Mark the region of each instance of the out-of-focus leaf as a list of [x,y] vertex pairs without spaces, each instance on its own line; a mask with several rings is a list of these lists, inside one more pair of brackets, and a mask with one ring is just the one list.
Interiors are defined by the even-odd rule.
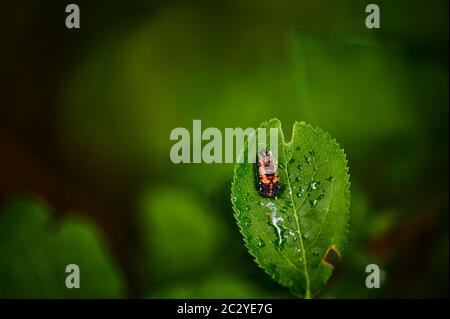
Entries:
[[143,254],[148,263],[156,282],[166,282],[176,278],[184,278],[184,276],[199,273],[209,268],[219,246],[222,233],[221,226],[208,207],[199,201],[193,193],[182,189],[168,187],[155,190],[151,194],[143,196],[141,210],[139,214],[139,223],[143,241]]
[[[0,216],[0,297],[5,298],[117,298],[124,295],[123,285],[119,273],[106,249],[98,232],[89,224],[83,221],[75,219],[67,219],[59,223],[52,222],[47,208],[37,201],[27,199],[11,201],[3,210]],[[79,266],[80,272],[80,288],[67,289],[65,282],[68,275],[65,267],[70,264],[75,264]]]
[[[312,127],[303,122],[294,124],[291,142],[285,141],[280,122],[275,119],[262,124],[262,128],[278,128],[278,160],[279,180],[283,191],[276,198],[264,198],[259,194],[255,184],[255,163],[238,163],[235,167],[232,190],[232,200],[236,218],[249,251],[255,258],[257,263],[280,284],[289,288],[294,295],[308,298],[314,295],[324,286],[331,274],[333,267],[326,258],[331,251],[340,255],[344,252],[348,231],[348,224],[350,199],[348,167],[344,152],[334,140],[320,129]],[[247,146],[243,152],[246,159],[248,150]]]
[[316,36],[309,34],[295,34],[290,40],[291,83],[298,93],[299,112],[303,119],[313,125],[317,125],[328,131],[332,131],[346,145],[351,145],[359,151],[354,153],[360,156],[371,151],[373,143],[392,135],[411,136],[411,131],[418,134],[421,129],[418,125],[417,113],[411,107],[415,102],[411,95],[411,79],[405,75],[410,71],[406,63],[393,54],[392,50],[381,44],[372,36],[346,39]]

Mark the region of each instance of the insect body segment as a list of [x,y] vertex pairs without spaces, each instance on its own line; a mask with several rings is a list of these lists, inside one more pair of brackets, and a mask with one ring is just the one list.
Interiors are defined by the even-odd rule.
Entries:
[[278,194],[280,190],[279,179],[276,160],[275,160],[270,151],[266,150],[259,151],[257,165],[258,183],[257,187],[259,192],[262,196],[270,198],[274,197]]

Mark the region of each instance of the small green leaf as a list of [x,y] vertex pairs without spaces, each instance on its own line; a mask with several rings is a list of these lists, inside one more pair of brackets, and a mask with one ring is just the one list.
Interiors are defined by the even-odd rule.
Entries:
[[[15,199],[8,202],[6,206],[0,212],[0,298],[116,298],[123,297],[125,293],[124,283],[116,266],[100,234],[93,225],[79,218],[71,217],[59,222],[52,221],[48,207],[35,199]],[[80,272],[80,289],[67,289],[66,284],[67,275],[66,266],[70,264],[75,264],[79,266]]]
[[200,201],[194,192],[188,189],[173,187],[160,187],[156,191],[143,193],[139,215],[139,228],[142,234],[143,246],[139,256],[140,260],[144,260],[146,267],[152,269],[153,276],[152,283],[162,283],[180,280],[197,273],[203,273],[211,267],[220,245],[220,240],[223,232],[220,224],[212,214],[208,205]]
[[[350,196],[347,161],[344,153],[335,140],[318,128],[314,128],[303,122],[294,124],[291,142],[285,142],[279,119],[273,119],[262,124],[261,128],[278,128],[278,172],[281,191],[276,198],[266,198],[260,195],[256,186],[256,163],[238,163],[235,167],[232,188],[232,203],[237,221],[249,252],[255,257],[257,263],[275,280],[289,289],[295,296],[309,298],[319,292],[332,274],[333,266],[330,260],[333,254],[339,256],[343,255],[348,233]],[[267,146],[271,137],[267,134]],[[243,154],[247,158],[247,146]]]

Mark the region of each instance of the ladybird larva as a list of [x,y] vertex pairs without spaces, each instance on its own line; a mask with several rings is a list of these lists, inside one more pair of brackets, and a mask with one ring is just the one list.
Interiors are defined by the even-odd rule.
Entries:
[[259,192],[263,197],[272,198],[278,195],[280,191],[279,178],[277,166],[277,163],[271,152],[266,149],[262,149],[258,154],[257,163],[257,170],[258,182],[257,187]]

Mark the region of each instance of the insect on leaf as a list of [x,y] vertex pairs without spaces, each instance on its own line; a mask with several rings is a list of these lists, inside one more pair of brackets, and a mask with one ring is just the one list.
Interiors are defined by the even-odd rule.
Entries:
[[[277,128],[278,136],[278,147],[277,170],[281,190],[275,197],[264,197],[258,192],[257,181],[256,164],[245,161],[235,166],[232,188],[232,202],[236,220],[243,235],[246,246],[257,262],[272,278],[287,288],[297,297],[310,298],[323,289],[333,270],[332,257],[343,255],[348,233],[350,196],[348,167],[345,154],[335,140],[318,128],[314,128],[303,122],[295,122],[290,143],[285,141],[280,121],[275,118],[262,124],[261,128]],[[243,153],[244,159],[248,158],[247,140]],[[268,133],[266,144],[270,146]]]

